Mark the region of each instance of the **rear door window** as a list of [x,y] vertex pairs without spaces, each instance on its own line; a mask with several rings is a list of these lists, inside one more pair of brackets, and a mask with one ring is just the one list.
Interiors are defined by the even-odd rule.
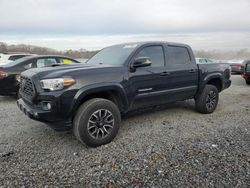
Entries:
[[169,62],[172,64],[181,65],[188,64],[191,60],[191,58],[187,48],[186,47],[172,46],[168,46],[168,48]]

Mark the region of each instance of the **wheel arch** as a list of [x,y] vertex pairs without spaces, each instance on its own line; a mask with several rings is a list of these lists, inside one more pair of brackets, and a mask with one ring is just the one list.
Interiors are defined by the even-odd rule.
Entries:
[[223,79],[221,74],[219,73],[212,73],[214,74],[210,74],[205,77],[201,82],[198,93],[196,94],[195,99],[199,97],[202,93],[202,92],[204,89],[206,85],[213,85],[217,88],[218,92],[221,92],[222,91],[224,86],[223,85]]
[[212,74],[210,76],[210,74],[206,77],[204,79],[204,83],[203,90],[205,86],[205,85],[210,84],[208,85],[213,85],[217,88],[218,92],[221,92],[223,88],[223,79],[221,74],[219,73],[216,73]]
[[102,98],[110,100],[116,104],[121,112],[125,111],[128,107],[128,100],[126,96],[125,92],[123,88],[120,84],[112,83],[108,83],[110,84],[95,84],[85,87],[81,88],[76,94],[72,103],[70,111],[70,116],[74,116],[74,115],[76,111],[79,107],[82,104],[86,101],[93,98]]

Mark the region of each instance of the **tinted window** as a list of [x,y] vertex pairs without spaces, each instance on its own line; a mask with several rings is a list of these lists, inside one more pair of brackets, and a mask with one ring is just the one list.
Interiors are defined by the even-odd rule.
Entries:
[[187,48],[183,47],[171,46],[168,47],[169,60],[171,64],[184,64],[190,62],[191,59]]
[[163,48],[160,46],[149,46],[144,48],[137,54],[136,58],[143,57],[149,57],[152,63],[151,66],[156,67],[164,66],[164,57]]
[[38,68],[52,66],[53,64],[57,64],[56,59],[54,58],[45,58],[43,59],[37,59],[36,66]]
[[137,45],[135,44],[126,44],[122,45],[117,45],[109,47],[103,49],[86,62],[90,64],[105,64],[116,65],[120,65],[124,64],[126,60],[134,49],[135,49]]

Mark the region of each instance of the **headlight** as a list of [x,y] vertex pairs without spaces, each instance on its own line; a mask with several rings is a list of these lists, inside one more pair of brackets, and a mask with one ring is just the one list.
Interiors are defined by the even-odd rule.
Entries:
[[62,89],[66,86],[70,86],[76,83],[76,81],[74,79],[70,78],[57,78],[53,79],[45,79],[40,81],[41,85],[41,86],[43,89],[47,89],[51,91],[61,90]]

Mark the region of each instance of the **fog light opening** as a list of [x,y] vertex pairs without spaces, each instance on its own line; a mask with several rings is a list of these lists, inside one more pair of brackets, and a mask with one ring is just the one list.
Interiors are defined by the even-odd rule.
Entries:
[[42,102],[42,109],[45,110],[51,110],[52,106],[50,102]]

